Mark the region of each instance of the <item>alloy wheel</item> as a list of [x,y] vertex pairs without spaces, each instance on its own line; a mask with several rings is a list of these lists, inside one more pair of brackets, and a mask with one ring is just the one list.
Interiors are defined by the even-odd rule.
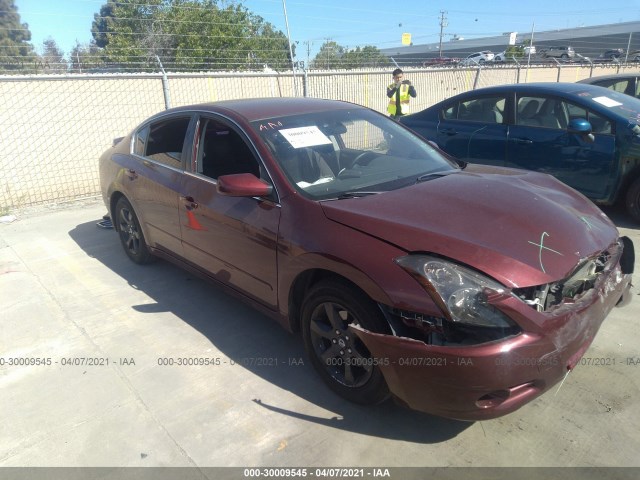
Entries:
[[369,380],[373,372],[373,366],[367,349],[358,338],[349,332],[347,325],[358,322],[347,309],[336,303],[326,302],[318,305],[314,310],[311,316],[310,329],[310,335],[314,350],[329,375],[336,381],[348,387],[359,387],[365,385]]

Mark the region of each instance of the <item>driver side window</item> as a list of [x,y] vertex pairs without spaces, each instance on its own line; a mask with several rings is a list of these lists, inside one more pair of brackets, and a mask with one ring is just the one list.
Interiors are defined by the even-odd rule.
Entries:
[[233,128],[218,120],[211,118],[201,118],[198,134],[198,145],[196,161],[196,172],[214,179],[224,175],[244,173],[251,173],[260,179],[261,175],[259,164],[254,154],[245,141]]
[[570,120],[580,118],[585,119],[591,123],[593,133],[598,134],[612,134],[612,125],[610,121],[604,117],[581,107],[567,102],[567,107]]

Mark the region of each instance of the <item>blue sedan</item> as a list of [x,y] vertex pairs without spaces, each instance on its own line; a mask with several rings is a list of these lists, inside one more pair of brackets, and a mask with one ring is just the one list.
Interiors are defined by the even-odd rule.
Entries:
[[624,202],[628,213],[640,223],[640,100],[599,86],[574,83],[530,83],[498,86],[474,90],[452,97],[422,111],[401,118],[400,122],[429,140],[435,141],[442,150],[459,159],[467,162],[534,170],[550,174],[579,191],[599,205],[611,205],[619,201]]

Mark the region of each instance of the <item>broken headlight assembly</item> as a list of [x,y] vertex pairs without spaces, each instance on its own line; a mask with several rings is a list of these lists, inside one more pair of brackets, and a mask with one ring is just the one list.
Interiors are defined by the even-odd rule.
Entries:
[[[441,258],[425,255],[409,255],[396,259],[396,263],[414,277],[425,289],[444,314],[442,319],[431,318],[414,325],[429,331],[429,343],[446,345],[451,344],[477,344],[500,339],[520,333],[521,329],[506,315],[492,305],[489,300],[492,296],[510,295],[501,284],[471,269]],[[400,315],[404,320],[407,315]]]

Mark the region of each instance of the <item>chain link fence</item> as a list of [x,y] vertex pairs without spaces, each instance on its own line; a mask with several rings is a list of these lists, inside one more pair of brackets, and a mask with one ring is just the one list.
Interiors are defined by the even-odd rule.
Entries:
[[[98,159],[116,137],[124,136],[145,118],[166,108],[197,103],[243,98],[303,96],[347,100],[385,113],[387,104],[386,87],[391,81],[391,73],[387,70],[290,73],[261,73],[159,74],[118,74],[0,77],[0,214],[27,206],[68,201],[99,195]],[[405,77],[415,85],[418,95],[412,102],[411,111],[418,111],[458,93],[485,86],[540,81],[576,81],[591,76],[634,70],[638,67],[617,66],[592,69],[582,66],[419,69],[405,69]]]

